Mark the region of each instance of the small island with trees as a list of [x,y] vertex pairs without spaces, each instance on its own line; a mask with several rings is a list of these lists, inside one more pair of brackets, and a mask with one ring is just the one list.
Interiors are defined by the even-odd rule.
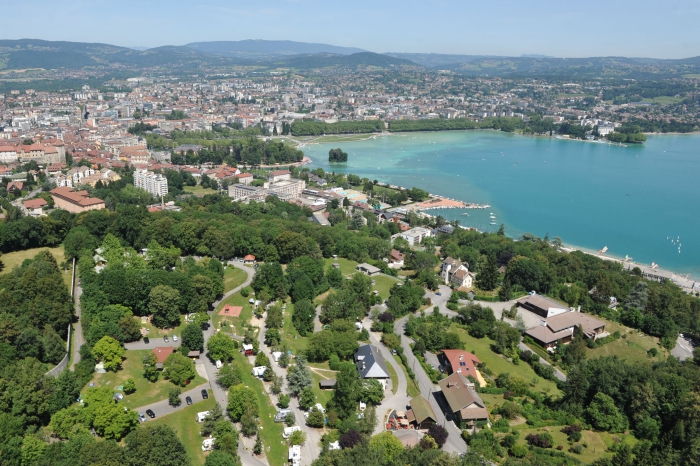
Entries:
[[343,163],[347,162],[348,158],[348,154],[339,148],[329,150],[329,162],[334,163]]

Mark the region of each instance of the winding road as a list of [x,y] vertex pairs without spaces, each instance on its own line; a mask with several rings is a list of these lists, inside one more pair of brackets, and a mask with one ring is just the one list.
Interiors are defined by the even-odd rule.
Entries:
[[[207,388],[210,395],[214,397],[225,411],[228,403],[227,391],[216,383],[217,370],[213,361],[204,355],[196,364],[198,373],[205,372],[208,383],[195,388],[181,395],[183,402],[179,407],[170,407],[167,399],[147,406],[135,408],[136,411],[143,412],[147,409],[153,409],[157,417],[178,411],[185,408],[184,397],[188,395],[192,397],[194,403],[202,401],[201,390]],[[261,460],[251,454],[254,441],[241,435],[238,450],[241,461],[244,466],[267,466],[267,462]],[[247,278],[241,285],[225,293],[216,301],[212,304],[212,308],[209,312],[212,316],[219,304],[224,300],[252,283],[255,271],[249,267],[245,267],[242,263],[229,261],[227,265],[236,267],[246,272]],[[180,342],[174,342],[164,343],[161,338],[152,339],[148,345],[141,341],[124,344],[126,349],[147,349],[159,346],[179,346]],[[205,347],[208,340],[216,331],[212,324],[204,333]]]

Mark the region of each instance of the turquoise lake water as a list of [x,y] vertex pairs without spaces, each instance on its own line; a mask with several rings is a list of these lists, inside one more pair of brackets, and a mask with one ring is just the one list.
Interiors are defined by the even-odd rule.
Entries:
[[[442,209],[428,212],[485,231],[494,231],[504,222],[508,236],[517,237],[527,231],[539,236],[561,237],[565,244],[596,250],[608,246],[610,255],[621,257],[629,255],[637,262],[648,264],[654,261],[663,268],[700,277],[700,135],[670,135],[650,136],[644,145],[624,147],[588,142],[529,137],[493,131],[452,132],[395,134],[366,141],[309,145],[302,149],[313,161],[310,167],[349,173],[405,187],[416,186],[453,199],[492,205],[488,210]],[[328,150],[339,146],[349,154],[349,163],[329,165]],[[489,215],[492,211],[497,218],[495,227],[490,225]],[[680,238],[681,252],[677,252],[679,241],[672,243],[667,237]]]

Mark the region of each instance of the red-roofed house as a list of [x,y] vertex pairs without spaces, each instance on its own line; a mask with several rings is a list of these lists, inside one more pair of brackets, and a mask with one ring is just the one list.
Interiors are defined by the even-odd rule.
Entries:
[[152,350],[152,352],[156,357],[157,361],[155,366],[159,369],[163,369],[163,363],[164,363],[168,356],[174,352],[175,347],[157,347]]
[[38,216],[43,214],[43,210],[42,208],[48,204],[43,198],[39,198],[28,200],[23,202],[23,205],[28,215]]
[[477,378],[477,373],[476,364],[480,364],[479,359],[473,354],[460,349],[443,349],[442,354],[444,361],[449,373],[458,373],[466,377],[470,375]]
[[13,181],[9,183],[8,182],[7,188],[6,188],[8,192],[21,192],[24,186],[22,181]]
[[249,254],[244,257],[244,263],[246,264],[250,264],[254,263],[256,259],[254,255],[250,254]]
[[404,263],[404,254],[397,250],[396,249],[392,249],[390,255],[390,259],[391,265],[395,268],[399,268],[403,267]]

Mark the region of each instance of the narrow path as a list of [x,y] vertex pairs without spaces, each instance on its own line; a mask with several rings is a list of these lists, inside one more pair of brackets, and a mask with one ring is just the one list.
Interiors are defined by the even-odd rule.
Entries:
[[[540,357],[540,363],[544,365],[552,366],[554,369],[554,374],[557,379],[561,381],[566,381],[567,379],[566,375],[562,372],[556,367],[551,365],[548,361]],[[520,342],[518,346],[522,351],[529,351],[534,353],[524,342]]]
[[82,289],[80,285],[80,281],[76,271],[74,294],[75,320],[73,325],[72,348],[72,363],[70,369],[73,370],[75,366],[80,360],[80,348],[84,342],[82,329],[82,325],[80,321],[81,313],[80,298],[82,294]]

